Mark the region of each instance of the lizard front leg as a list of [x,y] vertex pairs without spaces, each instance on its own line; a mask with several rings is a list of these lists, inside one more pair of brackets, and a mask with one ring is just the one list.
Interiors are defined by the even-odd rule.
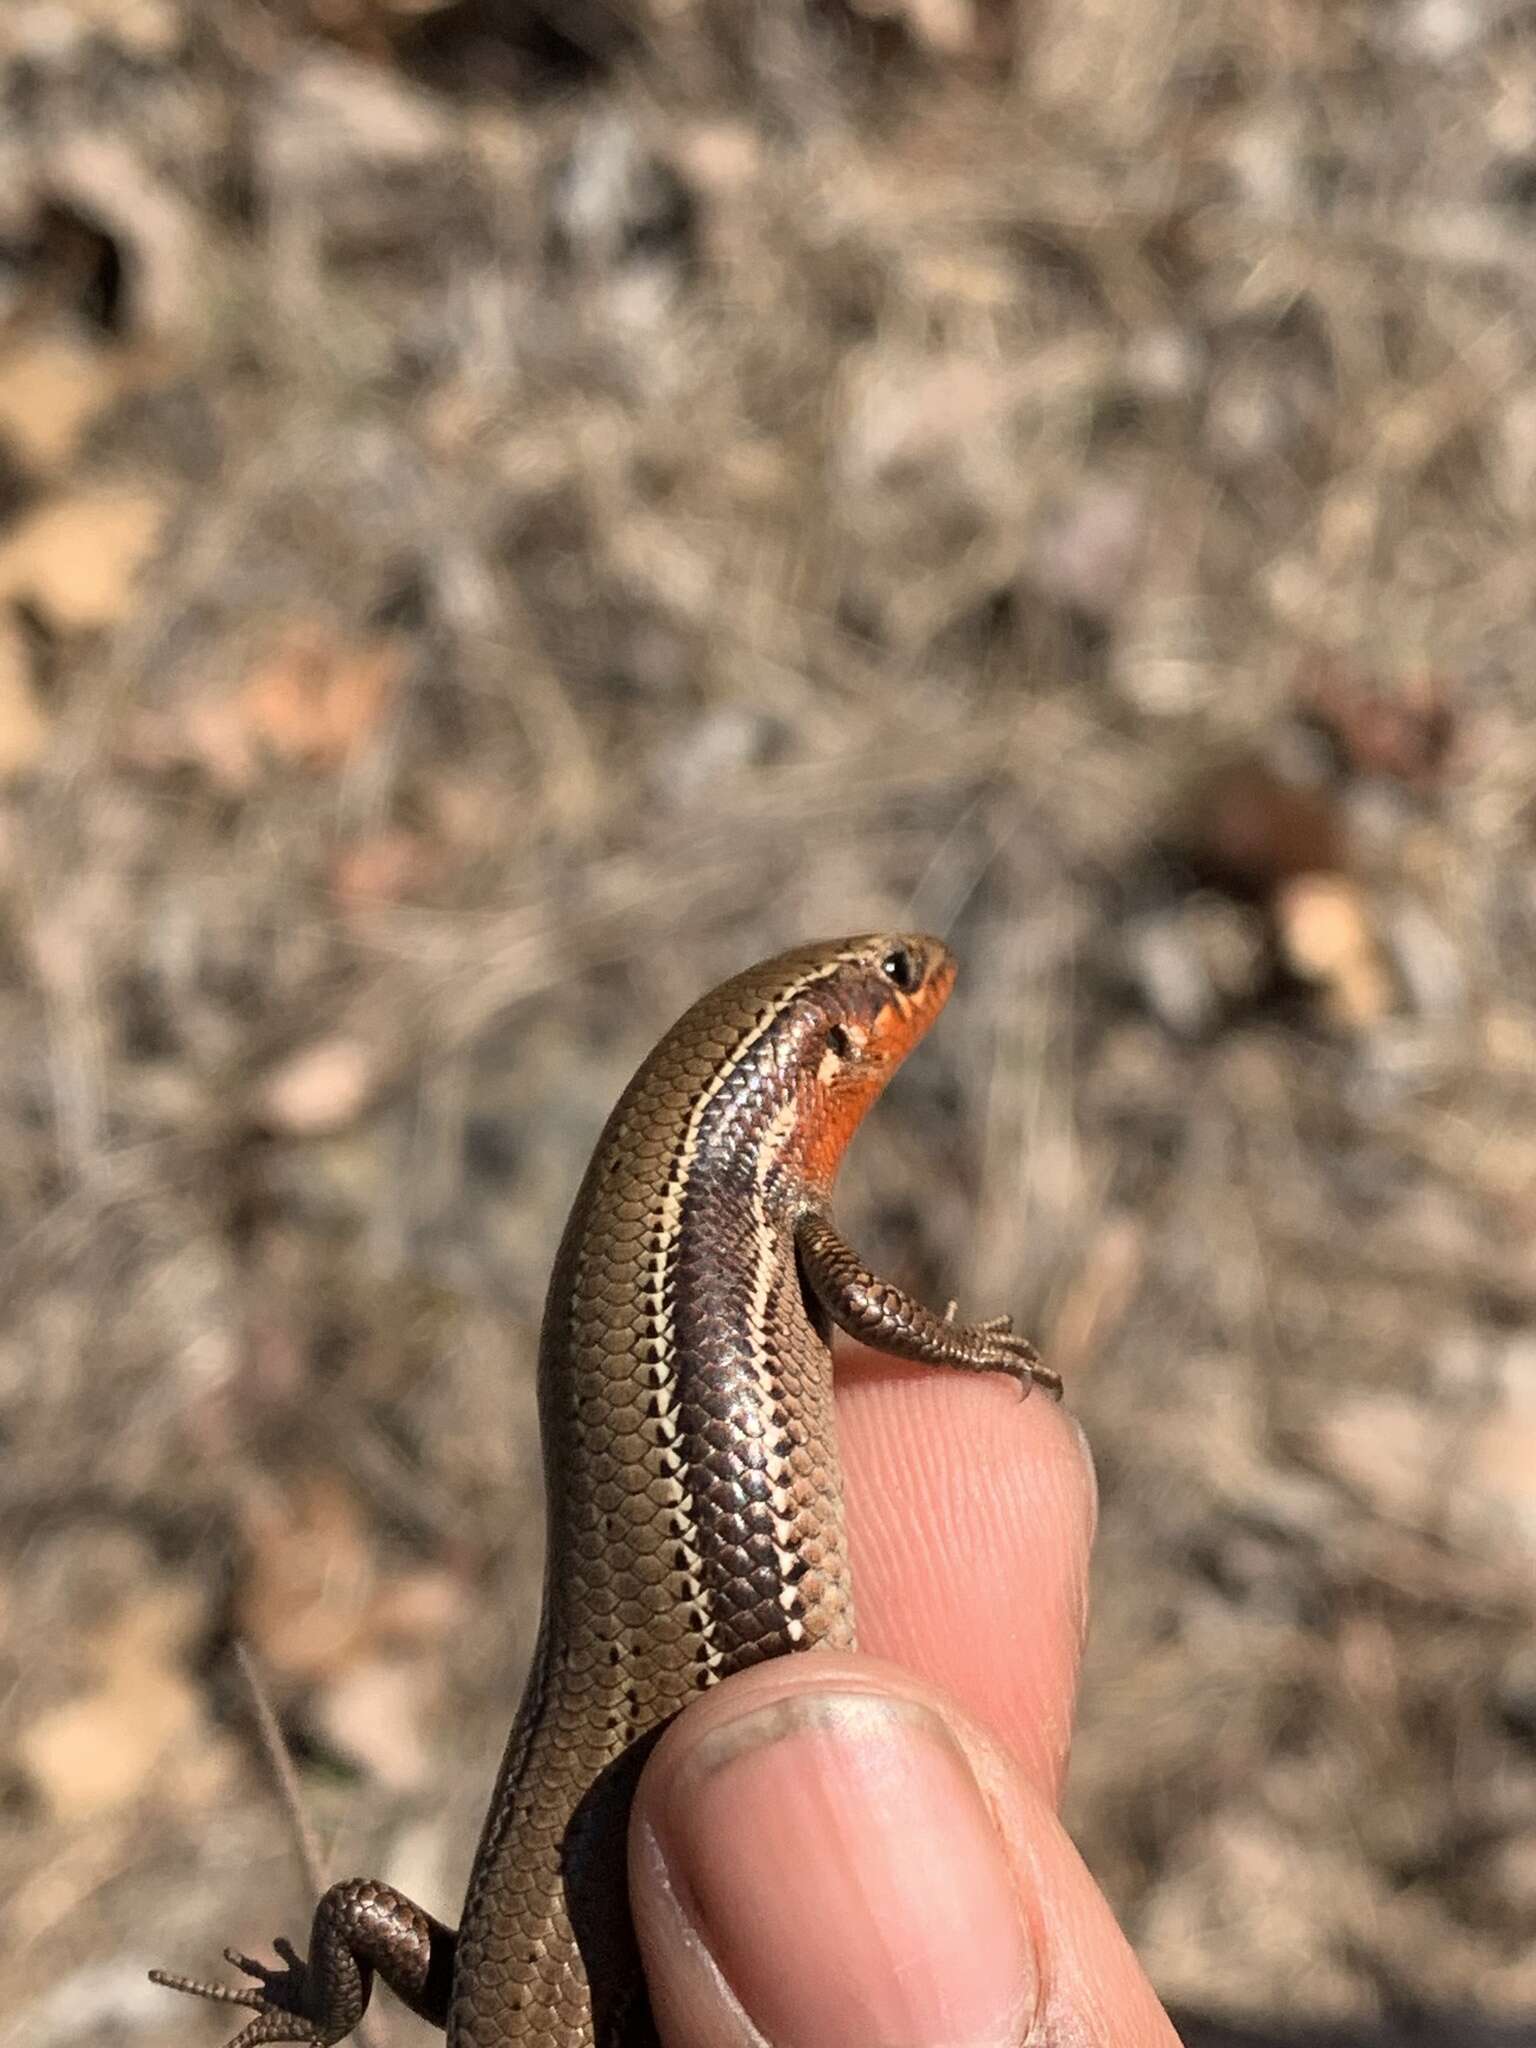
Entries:
[[1037,1383],[1059,1399],[1061,1377],[1044,1364],[1032,1344],[1013,1331],[1008,1316],[963,1324],[931,1310],[897,1287],[872,1274],[823,1209],[802,1215],[794,1231],[797,1254],[805,1283],[830,1320],[848,1334],[877,1350],[898,1358],[970,1371],[1001,1372],[1015,1379],[1026,1394]]

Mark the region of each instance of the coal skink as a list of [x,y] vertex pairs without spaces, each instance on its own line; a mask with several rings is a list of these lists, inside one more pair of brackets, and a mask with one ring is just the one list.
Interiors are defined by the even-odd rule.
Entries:
[[225,1951],[255,1983],[238,1989],[155,1971],[155,1982],[253,2012],[231,2048],[289,2041],[329,2048],[358,2023],[377,1972],[416,2013],[447,2030],[450,2048],[635,2048],[654,2039],[625,1892],[624,1835],[635,1779],[663,1725],[703,1688],[766,1657],[855,1641],[834,1428],[829,1340],[834,1326],[894,1357],[1061,1387],[1007,1318],[963,1325],[873,1275],[838,1232],[829,1206],[832,1181],[853,1130],[945,1002],[956,976],[952,953],[935,937],[888,933],[802,948],[750,969],[696,1002],[649,1056],[610,1115],[578,1193],[555,1261],[540,1342],[539,1397],[548,1504],[546,1588],[536,1655],[490,1803],[456,1932],[376,1880],[334,1884],[315,1911],[306,1959],[279,1940],[279,1967]]

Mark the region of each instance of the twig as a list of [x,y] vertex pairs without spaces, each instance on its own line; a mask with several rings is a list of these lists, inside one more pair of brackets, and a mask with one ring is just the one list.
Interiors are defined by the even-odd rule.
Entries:
[[[312,1899],[317,1902],[328,1887],[318,1843],[305,1811],[297,1775],[259,1666],[244,1643],[235,1643],[234,1654],[247,1694],[260,1744],[269,1766]],[[354,2027],[352,2037],[362,2048],[384,2048],[372,2014],[365,2014]]]

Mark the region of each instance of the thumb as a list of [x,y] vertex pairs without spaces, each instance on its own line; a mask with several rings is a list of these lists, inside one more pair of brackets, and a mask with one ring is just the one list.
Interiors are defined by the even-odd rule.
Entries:
[[765,1664],[732,1678],[687,1710],[663,1737],[640,1783],[630,1833],[631,1897],[656,2019],[667,2048],[1022,2048],[1022,2043],[1072,2043],[1074,2048],[1177,2048],[1175,2033],[1047,1799],[990,1739],[922,1682],[870,1658],[819,1652]]

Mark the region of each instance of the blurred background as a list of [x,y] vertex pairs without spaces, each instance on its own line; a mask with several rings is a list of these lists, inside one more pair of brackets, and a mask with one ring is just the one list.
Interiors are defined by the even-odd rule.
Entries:
[[[451,1920],[532,1639],[541,1537],[531,1366],[548,1262],[588,1148],[618,1088],[665,1024],[715,979],[794,940],[909,920],[949,932],[964,964],[955,1003],[853,1151],[839,1207],[876,1265],[937,1299],[1013,1308],[1063,1373],[1099,1457],[1104,1520],[1069,1821],[1190,2041],[1532,2041],[1536,2009],[1536,15],[1511,0],[10,0],[0,10],[0,1650],[0,2039],[33,2047],[223,2041],[230,2025],[143,1982],[306,1927],[309,1901],[227,1654],[244,1637],[265,1667],[332,1870],[377,1872]],[[426,2038],[384,2000],[381,2039]]]

